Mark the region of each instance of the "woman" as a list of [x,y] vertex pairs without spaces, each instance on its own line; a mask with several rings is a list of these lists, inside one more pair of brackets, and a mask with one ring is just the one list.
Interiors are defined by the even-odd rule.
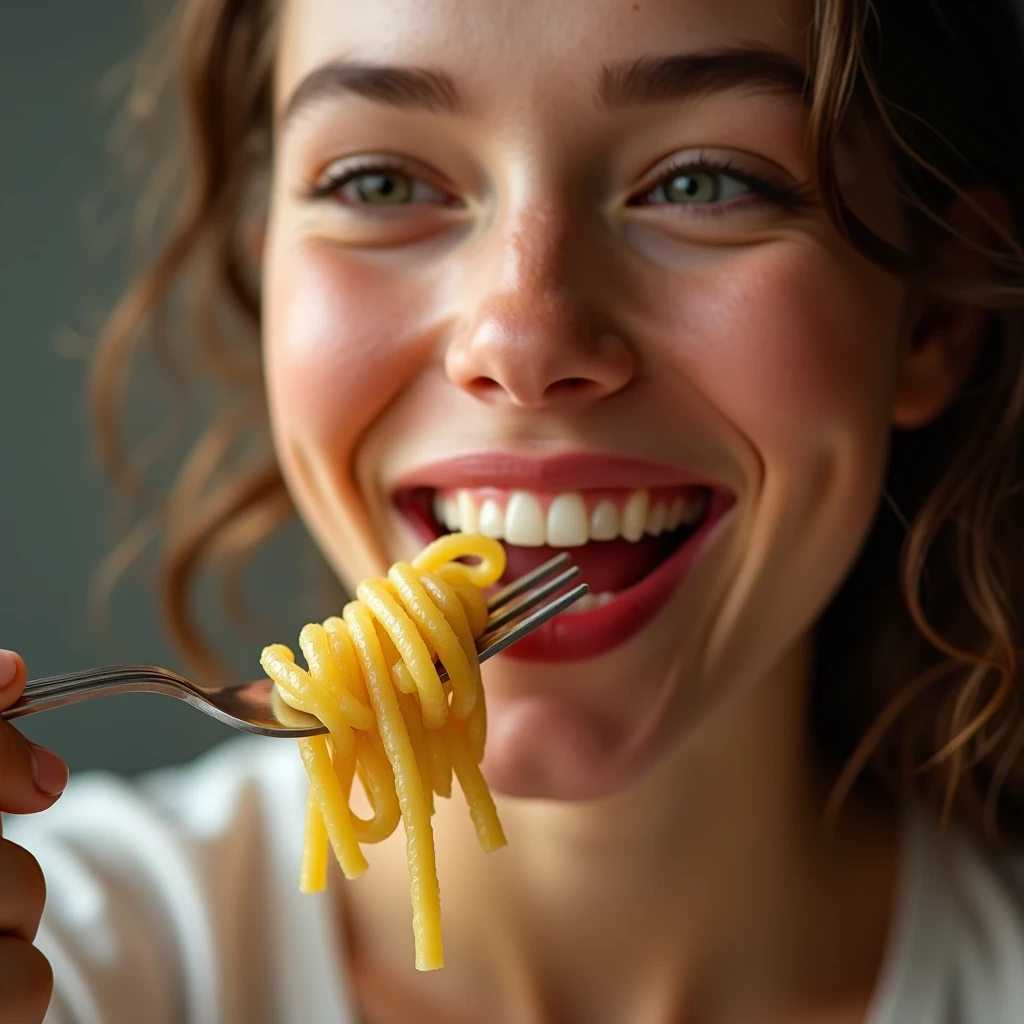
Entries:
[[[179,287],[198,293],[209,377],[224,388],[222,435],[197,447],[168,506],[165,604],[173,630],[206,668],[212,656],[187,609],[191,581],[205,560],[236,553],[280,518],[286,491],[337,575],[350,586],[447,529],[482,529],[505,539],[512,574],[566,546],[601,600],[487,667],[490,734],[484,767],[509,833],[509,849],[484,859],[459,809],[442,802],[435,819],[448,966],[428,975],[412,971],[404,851],[397,837],[368,852],[372,870],[320,899],[293,892],[304,792],[294,752],[266,741],[232,745],[197,765],[131,786],[86,778],[50,813],[22,822],[2,851],[0,993],[17,1021],[38,1021],[51,992],[43,955],[30,945],[44,900],[35,855],[50,888],[38,944],[53,966],[52,1021],[396,1021],[1007,1022],[1024,1018],[1024,892],[1019,859],[996,848],[1022,835],[1020,668],[1023,352],[1020,48],[1008,3],[697,0],[453,0],[388,2],[197,0],[186,4],[179,43],[191,148],[182,216],[154,268],[123,303],[97,359],[94,400],[115,467],[116,399],[131,349]],[[41,754],[4,726],[0,807],[25,813],[49,807],[65,776]],[[262,370],[275,462],[260,465],[227,434],[259,390]],[[262,361],[216,318],[228,309],[262,342]],[[15,700],[26,672],[15,657],[3,700]]]

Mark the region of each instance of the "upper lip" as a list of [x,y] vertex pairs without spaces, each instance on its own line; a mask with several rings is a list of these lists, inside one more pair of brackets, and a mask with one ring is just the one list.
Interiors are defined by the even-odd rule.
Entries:
[[402,475],[393,486],[395,491],[421,487],[444,489],[489,487],[550,492],[581,490],[593,488],[643,488],[685,486],[701,486],[727,491],[720,482],[686,468],[620,454],[574,451],[542,456],[529,456],[501,450],[481,450],[422,465]]

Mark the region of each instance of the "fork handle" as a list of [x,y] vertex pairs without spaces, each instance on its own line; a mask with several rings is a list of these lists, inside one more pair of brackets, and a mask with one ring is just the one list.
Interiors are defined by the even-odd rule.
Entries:
[[178,697],[182,697],[182,679],[167,670],[152,666],[117,666],[62,674],[29,681],[21,698],[10,707],[0,712],[0,719],[13,719],[103,696],[135,692],[160,693]]

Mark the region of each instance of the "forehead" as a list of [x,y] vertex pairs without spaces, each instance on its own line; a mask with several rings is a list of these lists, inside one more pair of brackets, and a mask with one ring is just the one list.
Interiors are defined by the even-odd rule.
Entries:
[[801,63],[805,58],[808,15],[806,0],[371,0],[286,0],[282,16],[277,88],[280,98],[316,66],[340,58],[438,68],[453,76],[474,98],[507,100],[511,93],[531,102],[553,99],[552,90],[590,91],[602,65],[632,60],[642,56],[740,46],[773,49]]

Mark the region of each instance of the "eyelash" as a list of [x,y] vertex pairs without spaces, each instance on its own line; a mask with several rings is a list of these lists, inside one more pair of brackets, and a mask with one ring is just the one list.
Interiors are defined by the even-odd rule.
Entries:
[[[655,205],[675,205],[644,203],[644,199],[660,187],[681,175],[699,173],[714,174],[733,179],[751,190],[756,199],[793,211],[807,207],[811,202],[811,190],[809,186],[783,186],[774,184],[758,176],[744,171],[727,159],[717,159],[701,155],[694,158],[681,159],[670,164],[644,192],[628,203],[632,206]],[[744,199],[724,203],[694,204],[686,206],[689,216],[696,212],[701,216],[716,216],[724,214],[732,206],[745,204]]]
[[377,174],[401,174],[415,182],[419,181],[438,192],[444,193],[442,189],[424,182],[413,174],[398,161],[390,162],[385,159],[378,158],[348,165],[340,172],[318,179],[302,190],[302,197],[309,201],[329,199],[350,182],[364,175]]
[[[811,202],[811,189],[807,186],[781,186],[744,171],[728,160],[720,160],[701,155],[694,159],[682,159],[669,165],[654,183],[639,196],[629,201],[629,206],[656,205],[643,202],[644,198],[674,178],[686,173],[706,173],[731,178],[749,188],[757,199],[791,211],[807,207]],[[340,172],[312,183],[303,190],[302,197],[309,201],[329,199],[347,184],[363,175],[389,173],[404,174],[412,180],[418,180],[399,162],[376,159],[350,165]],[[686,207],[689,213],[699,210],[699,215],[714,216],[723,214],[730,207],[745,201],[734,201],[724,203],[696,204]]]

